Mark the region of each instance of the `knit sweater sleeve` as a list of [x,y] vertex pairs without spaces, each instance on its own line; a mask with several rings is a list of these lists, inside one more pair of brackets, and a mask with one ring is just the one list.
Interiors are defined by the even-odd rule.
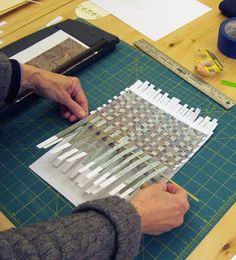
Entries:
[[16,60],[10,59],[9,60],[7,56],[0,52],[0,83],[1,81],[0,88],[0,101],[5,101],[9,103],[13,102],[13,101],[17,95],[20,87],[21,79],[21,69],[20,65]]
[[97,259],[101,260],[106,259],[132,259],[137,255],[141,237],[140,218],[132,205],[124,200],[117,197],[111,197],[84,203],[79,206],[72,215],[45,223],[41,223],[26,227],[13,229],[0,233],[0,259],[58,259]]

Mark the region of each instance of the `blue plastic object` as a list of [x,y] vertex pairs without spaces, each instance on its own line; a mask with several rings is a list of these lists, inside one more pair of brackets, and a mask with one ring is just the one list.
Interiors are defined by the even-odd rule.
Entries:
[[219,8],[223,15],[224,14],[226,16],[231,18],[232,17],[236,17],[236,0],[225,0],[220,3]]

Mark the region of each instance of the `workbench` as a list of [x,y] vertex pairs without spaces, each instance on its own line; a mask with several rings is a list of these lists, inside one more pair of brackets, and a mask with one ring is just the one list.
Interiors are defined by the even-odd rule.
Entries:
[[[203,0],[202,2],[212,8],[213,10],[201,17],[186,25],[175,32],[167,36],[156,42],[152,42],[141,34],[111,15],[99,20],[91,21],[91,23],[111,33],[116,35],[122,40],[130,44],[137,40],[143,38],[147,40],[162,51],[193,72],[193,57],[195,48],[205,47],[215,52],[222,61],[224,65],[224,72],[207,80],[218,89],[236,101],[236,90],[220,84],[220,79],[226,79],[230,81],[236,82],[236,76],[235,71],[236,65],[236,61],[226,57],[219,52],[216,45],[219,25],[226,18],[219,13],[218,9],[219,1]],[[50,0],[42,0],[42,5],[30,3],[0,18],[0,20],[6,20],[8,25],[3,28],[4,31],[0,38],[3,42],[2,47],[12,42],[44,27],[52,19],[59,15],[65,18],[77,18],[74,11],[76,6],[83,1],[67,0],[60,0],[56,1]],[[214,259],[220,255],[221,259],[229,259],[229,256],[236,254],[236,247],[235,243],[229,243],[235,235],[235,231],[232,215],[235,219],[235,209],[231,209],[228,214],[227,221],[223,221],[224,229],[232,231],[223,233],[220,231],[216,232],[208,238],[202,242],[207,250],[204,251],[202,243],[193,253],[188,259],[199,259],[200,254],[202,259],[206,259],[206,255],[202,255],[202,252],[207,252],[207,259]],[[226,245],[231,245],[223,251],[224,255],[222,255],[222,248]],[[215,238],[219,237],[217,246]],[[219,255],[215,253],[219,249]]]

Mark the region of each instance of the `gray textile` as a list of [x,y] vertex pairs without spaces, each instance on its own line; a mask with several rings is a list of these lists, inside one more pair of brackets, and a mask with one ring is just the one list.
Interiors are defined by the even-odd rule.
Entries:
[[14,229],[0,233],[0,259],[41,259],[45,260],[60,259],[89,259],[93,260],[114,259],[120,259],[124,260],[133,259],[138,252],[141,237],[140,226],[140,219],[131,204],[117,197],[111,197],[81,204],[77,209],[76,213],[66,217],[49,222],[41,223],[31,226],[22,228]]
[[11,65],[8,59],[4,54],[0,52],[0,101],[1,101],[5,100],[7,96],[10,83],[11,79],[11,73],[12,73],[11,69]]
[[[13,229],[4,232],[0,232],[0,259],[41,259],[45,260],[62,259],[89,259],[93,260],[114,259],[133,259],[138,252],[141,236],[141,227],[140,218],[132,205],[128,202],[117,197],[110,197],[104,199],[88,202],[81,205],[76,209],[74,213],[66,217],[26,227]],[[11,76],[11,67],[5,56],[0,53],[0,99],[4,100],[7,93]]]

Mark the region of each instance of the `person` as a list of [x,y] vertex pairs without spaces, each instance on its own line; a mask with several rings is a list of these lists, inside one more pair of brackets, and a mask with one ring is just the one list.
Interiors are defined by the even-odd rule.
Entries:
[[[115,196],[97,200],[89,201],[78,206],[71,215],[49,221],[28,226],[11,229],[0,233],[0,259],[100,259],[132,259],[138,254],[141,237],[142,234],[149,234],[158,235],[168,231],[182,224],[184,220],[184,216],[189,208],[189,204],[186,192],[178,186],[170,183],[157,183],[141,189],[128,201]],[[63,117],[72,122],[80,119],[88,115],[88,102],[81,86],[79,79],[75,77],[68,77],[39,69],[28,65],[21,65],[15,60],[9,60],[4,54],[0,53],[0,99],[8,102],[12,102],[20,89],[31,89],[37,93],[61,104],[61,113]]]

